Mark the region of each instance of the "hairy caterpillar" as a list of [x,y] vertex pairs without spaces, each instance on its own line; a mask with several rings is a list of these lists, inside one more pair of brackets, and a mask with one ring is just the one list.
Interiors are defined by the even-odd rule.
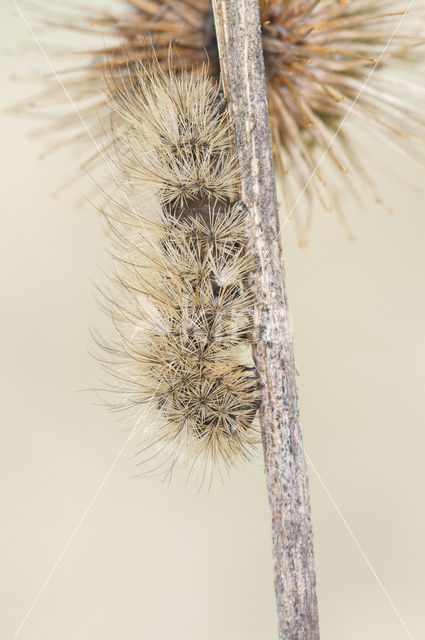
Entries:
[[122,76],[112,78],[116,88],[110,94],[110,103],[116,124],[113,130],[114,160],[127,195],[122,204],[112,203],[112,211],[106,214],[113,233],[119,266],[111,312],[117,332],[115,345],[103,347],[113,357],[106,366],[119,382],[118,391],[123,398],[121,406],[138,410],[147,403],[152,406],[155,424],[149,446],[161,452],[167,475],[179,460],[229,467],[238,459],[246,459],[258,439],[255,418],[259,402],[259,385],[249,352],[253,331],[251,316],[252,297],[245,283],[255,264],[244,248],[244,206],[237,201],[238,179],[225,100],[218,86],[209,77],[205,68],[196,74],[183,70],[179,75],[161,68],[154,62],[148,70],[140,64],[132,68],[132,83],[123,82]]

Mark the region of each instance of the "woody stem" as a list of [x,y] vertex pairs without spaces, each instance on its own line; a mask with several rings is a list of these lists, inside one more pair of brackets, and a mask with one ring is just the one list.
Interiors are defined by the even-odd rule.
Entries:
[[286,293],[285,272],[283,266],[268,108],[258,0],[213,0],[213,4],[222,78],[234,131],[235,149],[239,159],[241,187],[241,199],[248,208],[246,232],[247,251],[256,257],[258,267],[252,275],[251,285],[255,294],[254,321],[256,332],[254,359],[262,384],[262,401],[260,413],[269,499],[272,515],[272,533],[276,598],[280,640],[319,640],[319,632],[309,493],[299,416],[292,331]]

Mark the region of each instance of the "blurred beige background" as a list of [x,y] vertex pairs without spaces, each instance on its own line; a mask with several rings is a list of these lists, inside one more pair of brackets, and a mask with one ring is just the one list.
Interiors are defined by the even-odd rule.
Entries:
[[[107,266],[104,231],[91,205],[76,210],[74,203],[85,191],[81,182],[56,200],[49,194],[75,168],[75,156],[67,149],[40,163],[41,142],[28,138],[33,123],[2,115],[0,272],[1,388],[0,420],[2,444],[0,455],[2,525],[0,532],[0,638],[12,639],[59,557],[60,561],[17,636],[23,640],[113,640],[118,638],[160,640],[272,640],[276,638],[268,507],[261,459],[236,471],[230,480],[198,494],[179,478],[169,487],[154,479],[132,479],[134,441],[129,442],[111,471],[129,432],[96,402],[94,394],[77,391],[98,386],[99,370],[90,353],[89,325],[101,329],[105,322],[94,298],[93,280],[101,280],[100,266]],[[414,639],[424,638],[425,553],[424,466],[424,266],[425,201],[375,171],[380,189],[396,211],[392,218],[372,204],[364,211],[352,203],[348,217],[358,242],[349,244],[334,216],[317,211],[309,248],[298,250],[292,224],[285,227],[284,240],[290,301],[293,319],[305,445],[309,458],[322,639],[327,640],[404,640],[410,636],[398,616],[403,619]],[[0,10],[2,108],[27,96],[33,89],[10,75],[30,76],[49,69],[37,50],[27,52],[30,36],[12,4],[3,0]],[[377,153],[397,171],[405,164],[383,148]],[[424,184],[424,169],[412,169],[411,182]]]

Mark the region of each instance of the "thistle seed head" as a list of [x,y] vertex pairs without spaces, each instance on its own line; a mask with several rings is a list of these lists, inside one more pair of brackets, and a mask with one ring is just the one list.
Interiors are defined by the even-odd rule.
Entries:
[[[370,149],[362,148],[358,138],[359,131],[366,133],[371,140],[384,141],[411,157],[419,154],[413,145],[425,142],[425,117],[417,98],[423,98],[423,89],[408,80],[416,60],[417,47],[424,42],[421,18],[424,7],[423,0],[417,0],[409,16],[405,16],[405,3],[396,0],[261,0],[261,19],[271,126],[276,164],[280,176],[287,215],[294,218],[300,243],[306,241],[317,202],[326,210],[333,209],[344,223],[343,206],[335,186],[335,174],[345,176],[345,194],[350,190],[360,197],[366,193],[382,205],[369,176]],[[85,52],[86,66],[75,70],[70,89],[83,117],[97,140],[103,142],[109,114],[100,87],[111,76],[121,75],[129,87],[135,78],[133,66],[145,61],[148,67],[152,48],[160,66],[167,67],[171,63],[177,76],[183,69],[201,70],[208,63],[210,75],[218,77],[219,65],[211,0],[117,0],[116,11],[89,9],[63,26],[115,38],[115,45]],[[181,183],[169,180],[168,198],[173,199]],[[207,179],[200,175],[202,188],[209,194]],[[89,98],[97,99],[96,107],[84,105]],[[191,132],[180,144],[192,144]],[[181,192],[183,201],[190,194]],[[174,55],[170,59],[170,45]]]

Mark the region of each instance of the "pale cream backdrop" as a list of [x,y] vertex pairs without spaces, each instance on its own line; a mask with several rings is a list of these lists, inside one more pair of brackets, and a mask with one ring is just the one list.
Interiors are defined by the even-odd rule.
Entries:
[[[0,638],[7,640],[131,640],[272,640],[276,637],[268,507],[261,459],[234,472],[231,479],[198,494],[178,477],[169,487],[155,479],[134,479],[134,439],[122,450],[129,432],[86,389],[99,385],[99,368],[88,352],[92,344],[88,327],[103,328],[106,323],[95,300],[93,280],[102,282],[101,268],[107,267],[106,238],[101,221],[89,204],[77,209],[74,203],[85,194],[82,182],[55,199],[49,194],[76,166],[77,158],[67,149],[41,162],[42,143],[27,136],[34,123],[1,114],[1,220],[0,251],[1,421]],[[418,198],[375,171],[381,190],[396,212],[391,217],[371,203],[365,209],[349,203],[348,217],[358,242],[348,243],[334,216],[317,210],[309,248],[297,248],[292,224],[285,226],[283,240],[295,337],[304,439],[308,451],[322,639],[327,640],[395,640],[420,639],[425,636],[424,399],[424,195]],[[29,51],[30,35],[10,1],[1,0],[1,107],[22,99],[35,89],[12,75],[28,77],[50,70],[37,50]],[[382,147],[376,152],[397,171],[406,164]],[[425,172],[420,167],[411,171],[411,181],[424,185]]]

